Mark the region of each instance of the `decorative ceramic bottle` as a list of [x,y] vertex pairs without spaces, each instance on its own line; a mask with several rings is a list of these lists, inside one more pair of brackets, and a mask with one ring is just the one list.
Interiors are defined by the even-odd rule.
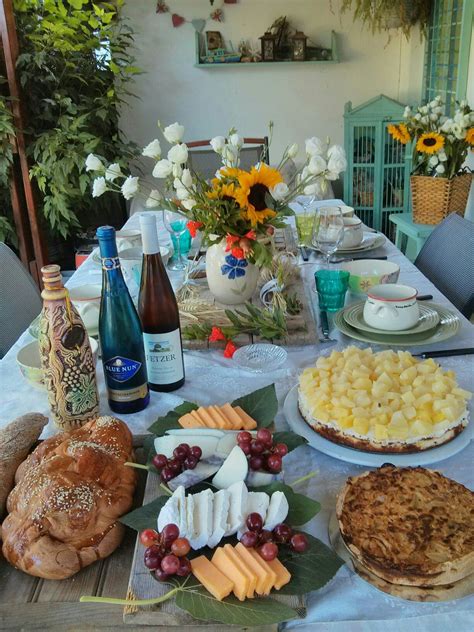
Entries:
[[85,326],[69,298],[68,291],[63,285],[59,265],[48,265],[41,269],[44,286],[42,293],[43,303],[39,329],[39,347],[42,367],[52,416],[56,426],[62,430],[68,430],[79,427],[99,415],[99,402],[93,356]]

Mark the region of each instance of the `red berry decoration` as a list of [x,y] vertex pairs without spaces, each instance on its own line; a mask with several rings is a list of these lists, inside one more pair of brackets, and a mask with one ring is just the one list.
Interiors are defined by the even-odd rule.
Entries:
[[293,532],[290,526],[283,523],[279,523],[281,524],[277,524],[273,530],[273,534],[277,543],[288,543],[293,535]]
[[159,539],[159,535],[158,532],[152,529],[144,529],[140,534],[140,541],[144,546],[149,547],[152,545],[157,543]]
[[169,576],[169,574],[163,571],[161,567],[154,571],[154,577],[159,581],[163,581],[161,582],[168,580]]
[[292,549],[296,552],[303,552],[307,549],[309,544],[306,536],[302,533],[296,533],[291,537],[290,544]]
[[255,531],[247,531],[241,536],[240,541],[245,547],[249,548],[253,548],[257,545],[258,541],[258,533]]
[[288,448],[286,444],[282,443],[278,443],[273,447],[274,453],[282,457],[284,457],[287,453],[288,455]]
[[197,459],[201,459],[202,455],[202,449],[198,446],[193,446],[191,449],[191,455]]
[[163,454],[157,454],[153,457],[152,462],[154,466],[154,467],[161,470],[163,468],[168,464],[168,460],[166,456]]
[[276,454],[271,454],[267,457],[266,461],[266,465],[269,471],[273,473],[277,473],[281,472],[282,466],[282,458],[280,455]]
[[172,542],[171,547],[171,552],[178,557],[182,557],[186,556],[189,552],[191,547],[188,539],[184,538],[178,538]]
[[172,523],[166,525],[163,529],[161,533],[161,537],[164,545],[168,546],[178,538],[179,538],[179,529],[177,525]]
[[188,576],[191,572],[192,570],[191,565],[189,559],[185,557],[181,557],[179,560],[179,567],[177,571],[176,570],[176,575],[180,577],[184,577]]
[[247,516],[246,525],[249,531],[260,532],[263,527],[263,519],[259,513],[253,512]]
[[259,548],[259,553],[262,558],[266,561],[272,561],[277,557],[278,553],[278,547],[275,543],[271,542],[267,542]]
[[246,431],[242,431],[237,434],[237,442],[239,445],[245,443],[250,443],[252,439],[252,435],[248,432]]
[[172,554],[164,556],[161,562],[161,568],[166,574],[171,575],[176,574],[180,566],[180,562],[178,557]]
[[257,440],[264,444],[266,446],[271,446],[272,444],[272,433],[266,428],[259,428],[256,435]]

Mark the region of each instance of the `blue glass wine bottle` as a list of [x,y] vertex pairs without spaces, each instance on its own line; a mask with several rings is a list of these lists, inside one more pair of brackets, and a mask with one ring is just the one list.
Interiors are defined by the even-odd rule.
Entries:
[[99,325],[99,333],[104,371],[107,388],[109,405],[114,412],[125,414],[137,412],[144,409],[148,405],[150,397],[147,381],[147,373],[142,332],[139,318],[123,277],[117,250],[114,227],[102,226],[97,229],[103,271],[102,294]]

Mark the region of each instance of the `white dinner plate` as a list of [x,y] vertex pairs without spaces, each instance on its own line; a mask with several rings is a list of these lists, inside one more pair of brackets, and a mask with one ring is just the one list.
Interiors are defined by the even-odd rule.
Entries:
[[[335,256],[343,254],[347,255],[370,251],[380,247],[385,243],[386,239],[383,234],[375,233],[364,233],[363,241],[360,245],[350,248],[344,248],[340,247],[336,249]],[[319,249],[312,245],[306,246],[305,247],[318,251],[319,253]]]
[[326,439],[317,433],[305,422],[298,409],[298,385],[295,385],[286,396],[283,409],[287,421],[291,429],[297,434],[307,439],[310,446],[327,455],[343,461],[359,465],[374,467],[379,467],[388,462],[396,466],[422,466],[444,460],[456,454],[465,448],[470,442],[472,438],[472,421],[467,426],[457,437],[445,444],[425,451],[408,454],[376,453],[365,452],[336,444]]

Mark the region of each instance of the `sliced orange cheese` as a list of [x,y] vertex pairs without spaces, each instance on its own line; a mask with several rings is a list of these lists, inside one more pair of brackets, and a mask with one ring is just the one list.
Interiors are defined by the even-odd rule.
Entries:
[[232,429],[236,430],[242,428],[242,421],[241,419],[235,410],[230,404],[231,403],[227,403],[219,407],[223,414],[229,422]]
[[224,546],[224,551],[233,562],[245,573],[249,580],[249,585],[247,593],[247,597],[253,598],[255,591],[258,578],[251,568],[246,564],[235,550],[229,543]]
[[219,428],[218,424],[216,422],[209,413],[208,409],[204,407],[200,407],[195,411],[197,415],[199,415],[200,420],[203,422],[206,427],[213,428]]
[[194,574],[201,583],[216,599],[220,601],[231,593],[233,589],[233,582],[226,576],[212,563],[204,556],[200,556],[190,561],[193,574]]
[[245,600],[249,591],[250,581],[246,573],[244,573],[236,563],[225,553],[223,546],[216,549],[211,561],[233,584],[233,591],[235,596],[241,601]]
[[291,579],[291,575],[281,562],[276,557],[275,559],[267,562],[270,567],[275,573],[277,577],[274,587],[278,590],[288,583]]
[[268,594],[275,585],[277,580],[277,576],[273,569],[269,565],[260,555],[255,549],[249,547],[248,551],[255,561],[264,569],[267,574],[268,578],[265,590],[269,591],[263,594]]
[[[250,549],[246,547],[240,542],[235,547],[235,551],[239,556],[244,564],[257,576],[256,590],[257,594],[262,595],[268,595],[270,592],[276,580],[276,575],[269,567],[265,568],[256,557],[253,556]],[[263,563],[264,559],[260,558],[260,559]]]
[[254,430],[257,426],[257,422],[244,411],[239,405],[233,408],[237,412],[242,422],[244,430]]
[[188,413],[180,417],[178,421],[180,425],[184,428],[189,428],[204,427],[204,424],[197,418],[191,414]]
[[220,407],[214,405],[209,407],[209,412],[213,417],[219,425],[219,428],[224,429],[232,429],[232,424],[227,420]]

